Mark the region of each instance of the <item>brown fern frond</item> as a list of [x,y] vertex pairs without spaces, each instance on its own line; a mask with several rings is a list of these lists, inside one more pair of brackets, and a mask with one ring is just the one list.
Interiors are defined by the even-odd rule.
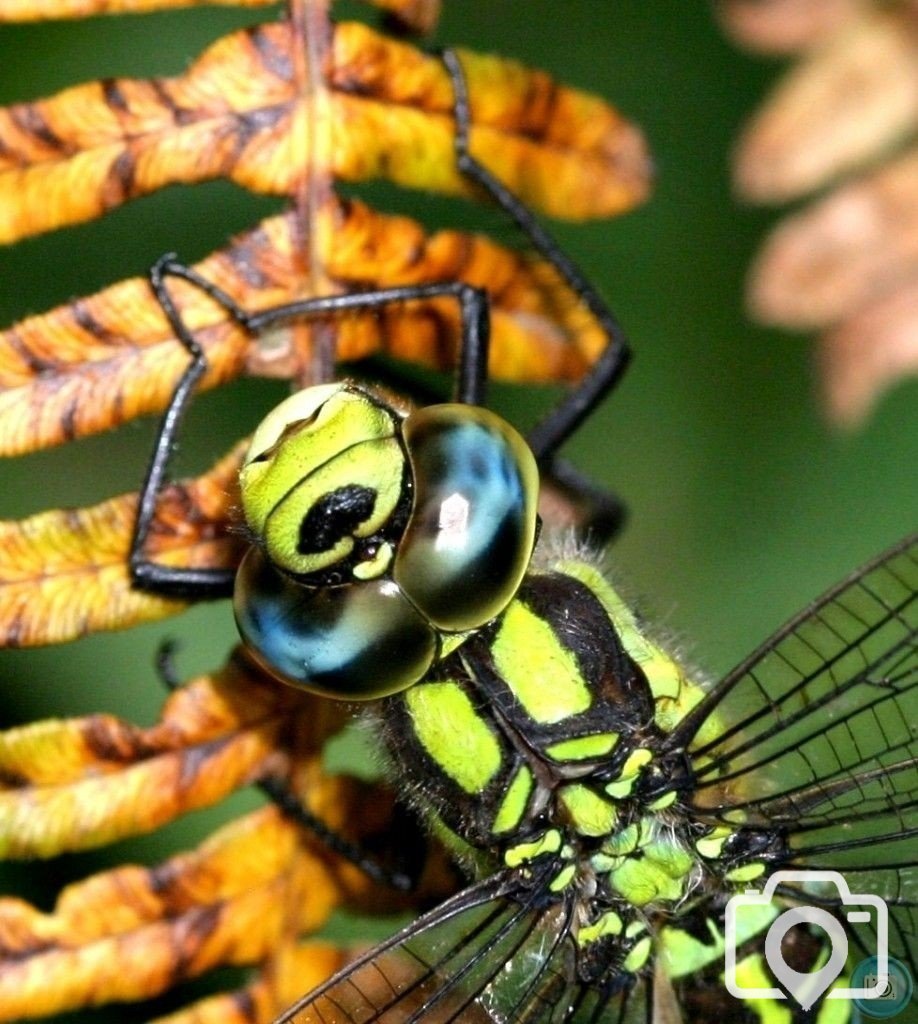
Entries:
[[[15,455],[87,436],[164,408],[190,357],[175,338],[146,280],[131,279],[0,332],[0,455]],[[576,381],[597,356],[605,341],[594,321],[544,263],[530,261],[482,236],[447,230],[429,235],[411,218],[379,215],[361,203],[330,199],[319,213],[323,249],[317,256],[334,291],[345,292],[413,283],[459,279],[491,290],[493,335],[490,371],[495,378],[517,381]],[[296,216],[292,213],[268,220],[236,240],[231,247],[199,263],[196,269],[250,311],[265,309],[300,298],[310,270],[303,262]],[[245,373],[297,377],[299,346],[310,347],[308,323],[299,325],[296,345],[291,332],[278,327],[261,338],[251,338],[221,307],[196,288],[178,280],[170,285],[180,311],[207,354],[209,369],[200,388],[214,387]],[[434,300],[392,307],[379,315],[339,319],[336,351],[343,362],[382,353],[441,369],[453,368],[460,341],[458,310],[451,300]]]
[[[181,77],[146,81],[119,79],[73,87],[48,99],[0,110],[0,241],[7,242],[97,217],[125,202],[174,183],[196,183],[223,176],[256,192],[293,196],[310,180],[330,178],[356,182],[383,176],[406,187],[469,195],[475,194],[454,164],[451,84],[440,60],[356,23],[334,26],[321,76],[323,97],[303,93],[295,74],[297,37],[290,23],[282,22],[235,33],[213,44]],[[526,201],[551,214],[576,219],[617,214],[640,202],[648,192],[649,166],[641,134],[603,101],[559,85],[546,75],[499,58],[464,54],[473,114],[472,147],[482,160]],[[319,102],[324,132],[308,130]],[[325,139],[318,152],[306,144],[313,138]]]

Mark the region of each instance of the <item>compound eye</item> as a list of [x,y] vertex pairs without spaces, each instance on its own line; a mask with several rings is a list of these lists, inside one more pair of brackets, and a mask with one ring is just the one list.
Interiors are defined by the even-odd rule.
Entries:
[[426,674],[439,654],[438,637],[393,582],[381,579],[332,588],[307,588],[290,580],[273,568],[259,548],[249,549],[237,572],[234,596],[234,614],[242,638],[258,662],[282,681],[326,697],[347,700],[367,700],[386,696],[412,686]]
[[528,567],[535,539],[537,517],[538,471],[533,454],[518,433],[499,417],[483,409],[466,405],[450,404],[424,408],[410,415],[404,425],[404,440],[413,472],[415,492],[412,513],[394,561],[393,577],[432,625],[448,633],[475,629],[497,616],[512,599]]

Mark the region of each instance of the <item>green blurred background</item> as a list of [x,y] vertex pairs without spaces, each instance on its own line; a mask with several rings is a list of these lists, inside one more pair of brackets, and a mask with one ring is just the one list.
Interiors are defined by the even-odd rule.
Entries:
[[[627,499],[632,518],[610,556],[618,574],[652,620],[662,623],[692,660],[713,673],[722,672],[808,599],[918,524],[918,390],[912,381],[886,397],[862,432],[842,437],[826,428],[817,409],[810,339],[755,328],[741,308],[744,273],[758,242],[778,214],[738,206],[731,198],[727,159],[738,128],[770,87],[779,66],[743,55],[722,38],[705,4],[652,0],[447,0],[437,42],[496,52],[544,67],[567,82],[604,95],[644,127],[655,155],[659,178],[651,203],[622,219],[585,225],[553,225],[558,236],[606,295],[631,335],[637,356],[624,384],[568,448],[572,461]],[[175,188],[130,205],[101,221],[21,243],[0,253],[0,322],[5,324],[144,270],[164,251],[175,250],[192,263],[279,205],[220,182],[192,189]],[[151,667],[154,652],[164,636],[181,641],[180,667],[188,673],[219,665],[235,638],[229,607],[222,603],[124,634],[100,635],[60,648],[0,653],[2,724],[106,710],[145,724],[153,720],[164,695]],[[0,29],[0,103],[36,98],[89,78],[177,74],[210,41],[239,25],[269,18],[269,13],[204,8],[168,14]],[[48,507],[89,504],[139,485],[155,424],[143,421],[106,436],[0,465],[0,517],[17,518]],[[213,816],[200,813],[152,836],[47,865],[5,867],[4,887],[50,906],[60,882],[129,858],[147,863],[195,842],[213,826]],[[202,470],[284,393],[275,384],[245,381],[199,399],[188,427],[179,468]],[[409,212],[433,225],[477,226],[512,239],[495,214],[452,201],[377,186],[356,190],[381,208]],[[552,399],[550,390],[497,388],[496,404],[523,425]],[[237,797],[225,814],[256,802],[251,794]],[[341,14],[364,10],[348,3]]]

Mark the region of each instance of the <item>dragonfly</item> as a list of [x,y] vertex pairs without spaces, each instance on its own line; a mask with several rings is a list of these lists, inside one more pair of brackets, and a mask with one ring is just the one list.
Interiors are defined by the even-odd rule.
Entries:
[[[278,1024],[504,1022],[527,1024],[673,1024],[699,1020],[845,1022],[854,998],[870,999],[908,985],[918,962],[918,536],[907,539],[816,601],[712,688],[681,664],[632,612],[583,546],[536,535],[537,460],[511,425],[473,405],[449,404],[408,411],[368,387],[345,382],[306,389],[279,406],[257,430],[239,482],[249,527],[265,536],[240,566],[235,595],[236,621],[252,655],[279,679],[326,695],[377,699],[370,713],[394,783],[476,881],[349,967],[281,1017]],[[411,508],[401,505],[402,483],[411,472]],[[369,549],[360,543],[365,522],[375,539]],[[314,589],[300,580],[332,572]],[[366,490],[391,497],[367,503]]]
[[[622,374],[628,351],[620,326],[587,281],[513,196],[467,153],[467,101],[458,61],[446,55],[454,81],[459,165],[506,209],[608,329],[609,343],[592,374],[526,438],[481,406],[488,333],[487,296],[458,282],[314,299],[250,315],[171,256],[160,263],[152,283],[191,359],[165,419],[140,502],[131,566],[138,585],[191,597],[234,593],[236,620],[253,656],[283,681],[330,697],[367,700],[394,780],[473,879],[466,888],[302,998],[278,1024],[360,1024],[682,1022],[708,1020],[835,1024],[849,1018],[855,990],[881,995],[893,982],[885,947],[914,975],[918,961],[918,745],[913,724],[918,683],[918,539],[907,539],[815,602],[714,687],[681,665],[632,612],[583,547],[539,534],[535,505],[540,470],[552,467],[558,448]],[[237,574],[178,570],[147,563],[142,552],[181,414],[206,363],[168,297],[168,277],[184,277],[208,291],[253,332],[281,319],[342,312],[436,295],[455,295],[464,313],[457,402],[413,411],[382,391],[344,381],[303,390],[272,412],[254,435],[239,481],[252,546]],[[857,951],[880,954],[875,974],[858,987]]]
[[[623,508],[618,498],[594,484],[558,456],[558,451],[620,380],[630,360],[630,344],[618,319],[586,276],[521,200],[470,153],[471,110],[466,80],[459,55],[447,49],[440,54],[453,87],[454,147],[457,169],[507,215],[594,318],[607,342],[583,379],[524,438],[485,409],[490,331],[488,292],[456,280],[307,298],[255,312],[246,311],[227,293],[170,253],[160,258],[150,271],[150,287],[190,361],[177,383],[161,423],[139,497],[128,561],[135,588],[191,601],[233,597],[237,621],[249,651],[275,676],[324,696],[350,700],[374,699],[414,683],[437,660],[510,601],[529,561],[536,528],[534,495],[537,477],[549,480],[594,537],[609,538],[620,528]],[[410,452],[401,437],[409,406],[353,386],[345,425],[351,434],[350,471],[361,477],[320,494],[311,516],[306,516],[302,490],[283,514],[275,507],[284,489],[284,460],[296,462],[296,445],[287,445],[299,427],[329,408],[307,388],[271,412],[253,437],[240,480],[251,548],[239,568],[195,568],[160,564],[147,556],[146,548],[186,411],[208,366],[205,351],[183,319],[169,287],[178,278],[202,290],[253,337],[278,323],[306,319],[326,319],[382,309],[388,305],[446,297],[458,303],[461,328],[453,401],[436,413],[424,409],[410,421],[423,434],[433,417],[453,419],[436,443],[422,442]],[[478,528],[450,567],[453,584],[471,567],[478,573],[460,624],[456,619],[456,593],[449,594],[451,625],[414,616],[413,598],[393,598],[393,572],[413,549],[411,577],[420,579],[424,545],[400,543],[419,485],[410,462],[415,453],[437,458],[436,444],[454,445],[467,417],[478,418],[478,442],[487,436],[498,505],[476,506]],[[306,810],[282,779],[268,778],[259,785],[280,808],[374,878],[405,890],[413,882],[404,872],[384,869]],[[264,627],[268,608],[273,615],[313,623],[313,659],[347,644],[351,657],[334,654],[318,671],[291,670],[284,629]],[[482,577],[483,566],[499,557],[507,536],[487,524],[504,501],[508,526],[516,532],[512,556]],[[169,687],[179,685],[166,644],[157,663]],[[368,488],[357,451],[371,452],[379,469]],[[434,471],[420,474],[435,492],[447,482]],[[395,616],[379,615],[373,606],[382,593]],[[466,466],[478,461],[475,445],[465,442]],[[514,491],[498,478],[522,470]],[[387,497],[395,499],[388,518],[379,516]],[[449,587],[430,577],[427,582],[441,588],[440,604]],[[384,436],[366,437],[361,432],[380,427]],[[305,513],[297,524],[290,517],[297,508]],[[292,526],[297,536],[285,537],[284,523]],[[422,516],[411,516],[417,537]],[[283,449],[279,470],[274,458]]]
[[[918,962],[918,739],[914,728],[918,682],[918,535],[904,541],[838,585],[786,625],[717,684],[709,688],[658,644],[583,550],[548,546],[537,554],[506,610],[435,665],[419,683],[378,703],[372,715],[395,782],[474,879],[466,888],[352,964],[282,1015],[277,1024],[504,1022],[688,1024],[694,1021],[836,1023],[850,1019],[852,992],[907,1001]],[[855,965],[878,952],[893,955],[873,977]]]

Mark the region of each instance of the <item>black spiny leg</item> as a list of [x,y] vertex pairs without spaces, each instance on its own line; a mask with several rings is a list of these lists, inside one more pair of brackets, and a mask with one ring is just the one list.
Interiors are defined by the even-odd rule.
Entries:
[[[420,871],[413,874],[387,868],[365,852],[361,847],[340,835],[307,809],[285,779],[277,777],[269,777],[257,783],[258,788],[287,816],[298,825],[308,830],[329,849],[357,867],[375,882],[405,892],[411,892],[418,884]],[[175,666],[176,643],[167,639],[160,645],[155,658],[155,670],[168,690],[179,689],[182,684]]]
[[205,354],[176,308],[165,281],[169,277],[181,278],[204,291],[251,334],[279,321],[376,308],[394,303],[452,296],[459,303],[462,322],[462,355],[456,381],[456,401],[482,405],[485,391],[490,324],[488,293],[459,281],[409,286],[299,300],[256,313],[246,312],[226,293],[170,254],[159,259],[150,272],[150,284],[176,336],[192,358],[179,380],[162,420],[140,497],[129,558],[132,581],[138,588],[177,597],[196,599],[214,599],[233,595],[234,570],[173,567],[150,562],[144,550],[161,492],[167,484],[167,470],[183,417],[196,386],[208,367]]
[[350,311],[378,308],[396,303],[453,296],[459,304],[461,320],[460,356],[454,391],[454,400],[461,403],[484,405],[490,334],[490,312],[489,299],[486,291],[458,280],[420,285],[409,285],[356,293],[304,299],[247,316],[247,325],[253,333],[279,321],[302,316],[332,315]]
[[527,439],[542,469],[553,475],[561,485],[590,508],[595,532],[613,532],[621,522],[624,508],[615,497],[591,484],[571,466],[554,462],[559,449],[619,381],[629,361],[630,349],[625,333],[615,316],[578,266],[559,246],[526,205],[469,152],[470,110],[466,79],[457,53],[446,49],[441,56],[451,78],[454,92],[455,146],[457,164],[461,172],[480,187],[512,218],[534,247],[554,268],[594,316],[606,335],[607,343],[599,358],[578,386],[565,396],[529,434]]
[[[175,597],[209,599],[231,596],[235,571],[220,569],[201,569],[165,566],[149,561],[144,550],[161,492],[166,484],[166,475],[184,413],[188,407],[195,387],[207,368],[207,361],[202,348],[186,326],[175,306],[166,284],[167,276],[188,277],[185,267],[171,253],[159,259],[150,272],[151,286],[177,338],[190,354],[191,360],[179,380],[160,425],[152,456],[140,494],[129,558],[129,566],[133,584],[138,588]],[[193,281],[223,304],[235,305],[221,291],[196,276]],[[238,318],[245,325],[244,314]]]

